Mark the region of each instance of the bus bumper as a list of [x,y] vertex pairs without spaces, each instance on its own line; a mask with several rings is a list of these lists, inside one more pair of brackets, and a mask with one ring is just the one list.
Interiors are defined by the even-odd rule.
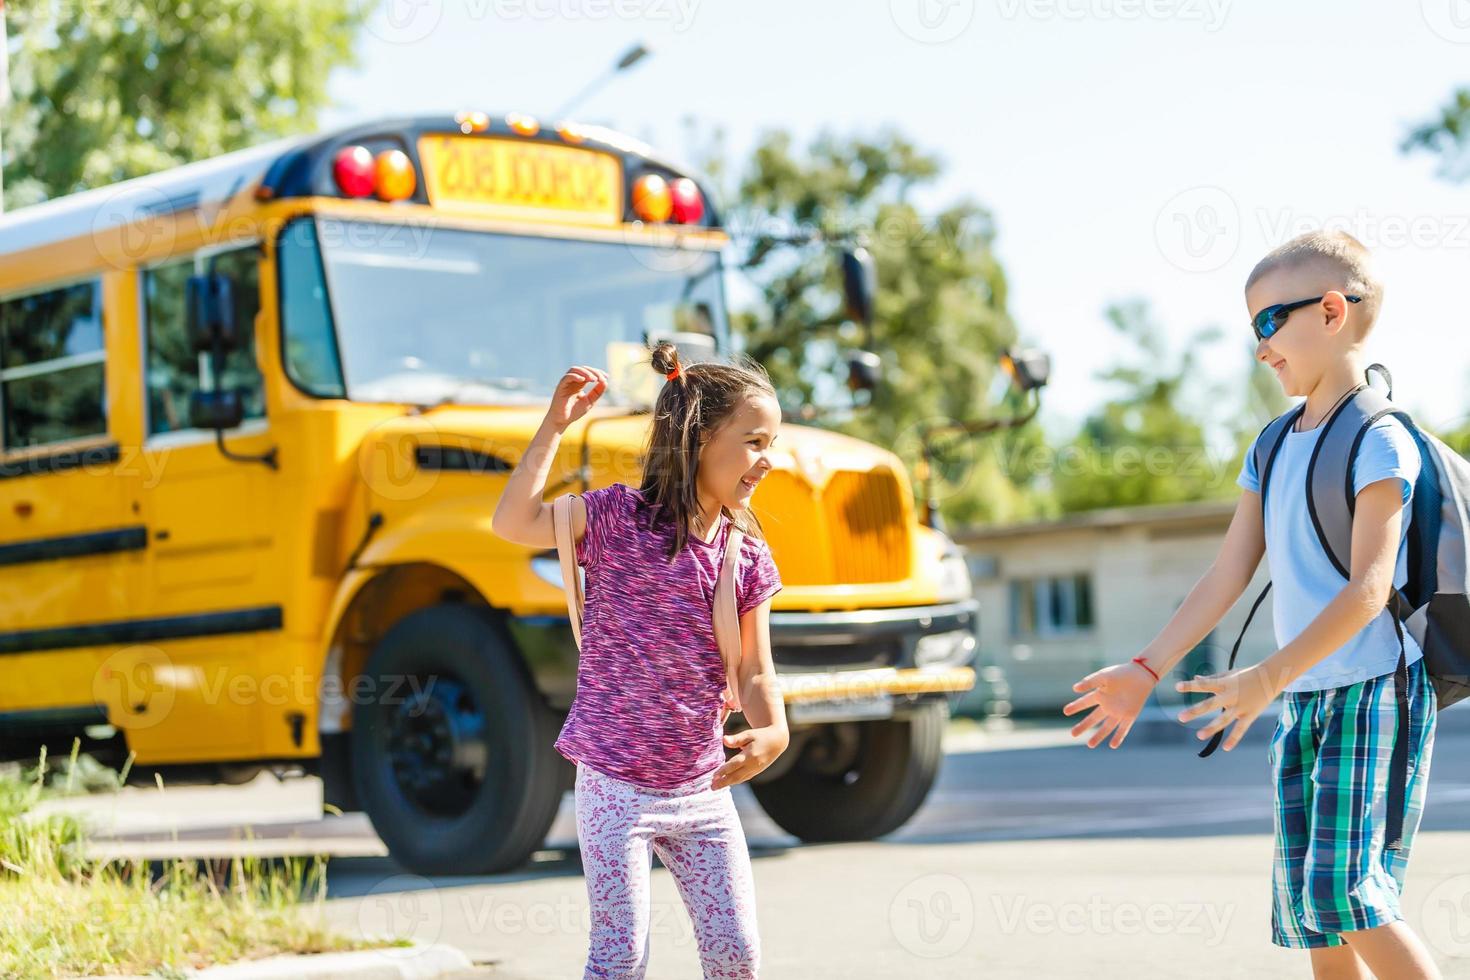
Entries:
[[972,665],[976,651],[975,627],[978,616],[978,600],[971,598],[943,604],[833,612],[771,612],[770,621],[772,653],[786,706],[788,722],[793,726],[855,720],[873,720],[900,716],[916,704],[971,690],[977,681]]

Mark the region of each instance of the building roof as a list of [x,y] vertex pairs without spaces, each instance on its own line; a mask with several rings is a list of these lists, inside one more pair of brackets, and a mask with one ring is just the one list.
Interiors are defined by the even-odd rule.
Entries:
[[994,525],[982,525],[958,529],[951,535],[957,543],[968,545],[1032,535],[1057,533],[1091,529],[1108,529],[1139,526],[1180,531],[1224,529],[1237,508],[1237,499],[1223,499],[1171,504],[1106,508],[1076,513],[1059,518]]

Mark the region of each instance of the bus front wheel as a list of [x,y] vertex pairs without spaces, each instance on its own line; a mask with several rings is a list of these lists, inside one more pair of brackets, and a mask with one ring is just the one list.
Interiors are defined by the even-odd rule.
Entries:
[[521,865],[543,841],[559,806],[562,784],[555,754],[552,716],[490,613],[467,605],[439,605],[412,612],[390,628],[371,653],[354,699],[351,736],[352,778],[358,800],[395,861],[419,875],[497,873]]
[[907,717],[876,721],[841,722],[824,726],[803,745],[800,756],[784,774],[770,781],[750,783],[758,802],[777,826],[806,842],[870,840],[898,829],[919,809],[933,785],[942,757],[942,738],[948,709],[943,701],[932,701],[919,706]]

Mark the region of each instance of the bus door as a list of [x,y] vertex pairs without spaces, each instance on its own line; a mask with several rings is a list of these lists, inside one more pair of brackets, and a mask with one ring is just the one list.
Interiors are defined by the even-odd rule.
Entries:
[[[281,628],[286,574],[268,569],[268,556],[275,551],[280,487],[278,471],[260,462],[229,458],[219,450],[214,429],[194,427],[191,420],[190,397],[200,389],[233,388],[243,393],[244,421],[223,434],[231,453],[258,456],[270,429],[254,335],[259,304],[259,248],[254,244],[217,249],[139,269],[139,296],[143,355],[144,439],[139,494],[149,531],[149,608],[158,625],[153,642],[166,680],[167,724],[138,725],[130,734],[130,744],[151,761],[243,757],[260,744],[263,659]],[[212,270],[232,278],[243,342],[226,356],[222,374],[215,379],[211,356],[192,350],[185,317],[188,278]]]

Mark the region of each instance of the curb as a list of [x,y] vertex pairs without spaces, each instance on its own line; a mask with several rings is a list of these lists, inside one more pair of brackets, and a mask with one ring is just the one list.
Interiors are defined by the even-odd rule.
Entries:
[[[474,965],[462,951],[445,943],[318,954],[288,954],[200,969],[181,970],[181,976],[203,980],[434,980],[472,971]],[[157,974],[144,975],[96,977],[91,980],[157,980]]]

